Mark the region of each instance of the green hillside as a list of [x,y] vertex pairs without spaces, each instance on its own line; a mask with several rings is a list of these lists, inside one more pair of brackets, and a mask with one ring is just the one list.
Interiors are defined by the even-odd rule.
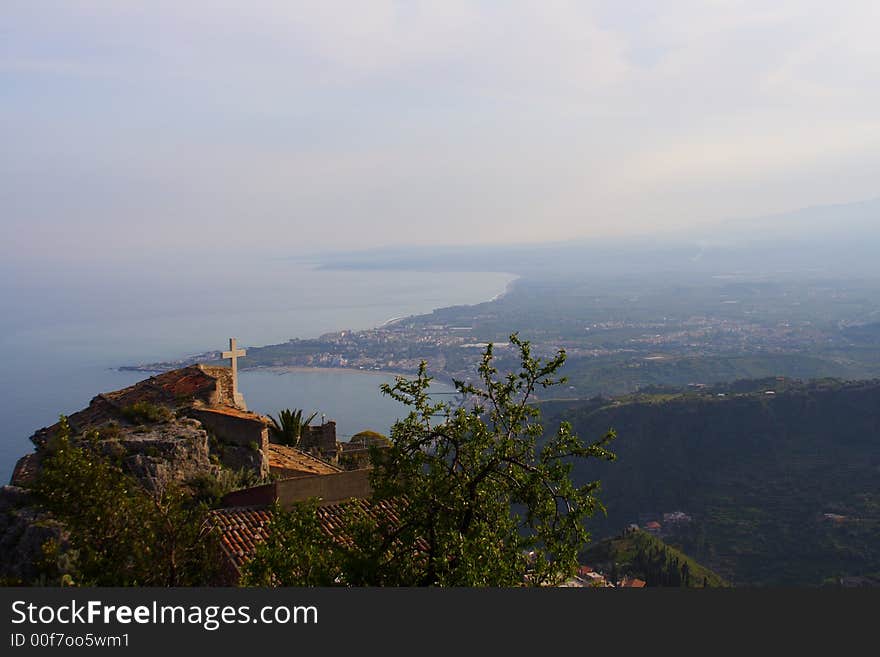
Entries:
[[712,588],[728,586],[725,581],[718,575],[660,539],[646,532],[638,530],[629,530],[618,536],[592,544],[581,556],[581,561],[589,564],[607,574],[615,581],[624,577],[632,577],[644,580],[649,587],[664,586],[698,588]]
[[[676,394],[638,395],[616,400],[563,401],[542,403],[546,426],[567,418],[582,438],[599,436],[612,427],[619,435],[612,447],[619,457],[615,463],[579,463],[573,475],[579,483],[600,479],[608,517],[595,516],[590,525],[596,539],[615,535],[631,523],[660,522],[662,537],[736,585],[822,585],[853,577],[864,583],[880,578],[880,381],[846,383],[827,381],[799,384],[771,381]],[[679,511],[689,517],[687,522],[665,523],[663,515]]]

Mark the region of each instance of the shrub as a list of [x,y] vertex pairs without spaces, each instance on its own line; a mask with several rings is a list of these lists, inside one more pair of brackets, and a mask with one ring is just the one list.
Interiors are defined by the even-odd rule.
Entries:
[[168,421],[172,418],[172,414],[170,410],[164,407],[145,401],[141,401],[126,407],[121,411],[124,418],[133,424],[148,424]]

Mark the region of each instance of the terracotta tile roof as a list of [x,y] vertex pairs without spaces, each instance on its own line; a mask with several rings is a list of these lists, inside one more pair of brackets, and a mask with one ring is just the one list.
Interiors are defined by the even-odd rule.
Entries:
[[284,445],[269,443],[266,453],[272,473],[287,477],[305,474],[317,475],[330,474],[341,472],[341,469],[295,448]]
[[121,390],[106,393],[100,396],[119,407],[128,406],[140,401],[163,402],[170,403],[193,399],[200,399],[204,402],[215,401],[211,398],[218,388],[218,376],[208,373],[200,366],[192,366],[165,372],[134,384]]
[[[214,510],[209,515],[210,522],[219,530],[221,547],[237,573],[241,574],[241,568],[255,552],[257,545],[268,537],[268,526],[272,516],[272,508],[262,507],[234,507]],[[375,503],[364,499],[352,499],[344,502],[319,506],[317,510],[321,526],[327,534],[342,543],[347,543],[351,540],[344,533],[344,519],[348,510],[354,507],[363,511],[372,517],[389,521],[393,524],[399,523],[396,506],[392,503],[385,501]]]
[[226,416],[258,421],[264,424],[268,424],[269,420],[263,416],[254,412],[246,411],[230,406],[193,406],[200,411]]
[[344,522],[347,511],[353,507],[373,518],[383,520],[395,526],[400,522],[396,505],[388,501],[373,502],[365,499],[352,499],[345,502],[320,506],[317,510],[322,528],[336,540],[342,543],[350,543],[350,538],[344,534]]
[[[194,365],[184,368],[168,371],[138,382],[123,389],[100,394],[93,398],[88,407],[69,416],[69,423],[75,432],[104,424],[110,421],[122,419],[122,409],[142,401],[172,407],[178,407],[186,403],[202,403],[214,409],[219,404],[231,404],[231,372],[228,368]],[[40,445],[59,428],[57,423],[50,427],[38,430],[32,437],[33,443]],[[248,418],[261,417],[253,415]]]
[[618,587],[627,588],[642,588],[646,587],[646,581],[636,578],[625,577],[620,583]]
[[255,551],[257,544],[265,540],[268,535],[267,528],[271,518],[271,510],[264,508],[254,508],[241,507],[211,511],[209,517],[211,522],[220,531],[220,543],[224,552],[236,571],[240,573],[241,568]]
[[173,397],[193,397],[208,391],[212,391],[216,388],[218,377],[207,373],[202,369],[195,366],[182,369],[169,371],[151,378],[148,381],[152,386]]

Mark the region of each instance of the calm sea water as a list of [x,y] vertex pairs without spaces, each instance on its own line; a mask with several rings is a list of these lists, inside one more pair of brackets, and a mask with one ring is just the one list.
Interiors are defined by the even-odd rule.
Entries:
[[[146,377],[143,373],[116,371],[119,365],[172,359],[225,346],[229,336],[236,336],[242,346],[278,343],[294,337],[312,337],[332,330],[369,328],[395,317],[427,312],[439,307],[482,302],[502,292],[514,276],[499,273],[447,272],[347,271],[318,270],[295,262],[243,257],[231,264],[188,256],[171,261],[130,263],[123,267],[104,265],[10,271],[0,294],[5,313],[0,318],[0,351],[3,361],[0,384],[0,482],[7,482],[17,458],[32,448],[27,438],[38,428],[54,423],[60,413],[70,413],[85,407],[97,393],[119,389]],[[336,420],[339,435],[347,436],[367,428],[383,432],[406,410],[399,404],[380,395],[379,384],[394,380],[390,375],[331,371],[303,371],[287,373],[243,372],[240,383],[250,409],[273,413],[288,406],[314,410]]]

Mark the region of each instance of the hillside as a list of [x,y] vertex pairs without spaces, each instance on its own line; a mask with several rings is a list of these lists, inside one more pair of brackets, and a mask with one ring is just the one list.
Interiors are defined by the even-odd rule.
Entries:
[[618,455],[617,462],[577,464],[574,476],[578,483],[600,479],[608,518],[596,517],[590,525],[596,539],[614,535],[632,523],[658,522],[662,537],[736,585],[819,585],[838,582],[871,583],[880,576],[880,382],[821,381],[805,384],[783,382],[734,385],[686,393],[643,394],[617,400],[562,401],[542,403],[546,426],[566,418],[582,438],[596,437],[613,427],[619,435],[612,448]]
[[697,588],[714,588],[728,586],[721,577],[675,548],[668,545],[661,539],[641,530],[627,530],[619,536],[595,543],[582,553],[581,560],[606,573],[615,581],[625,577],[642,579],[649,587],[666,586]]

